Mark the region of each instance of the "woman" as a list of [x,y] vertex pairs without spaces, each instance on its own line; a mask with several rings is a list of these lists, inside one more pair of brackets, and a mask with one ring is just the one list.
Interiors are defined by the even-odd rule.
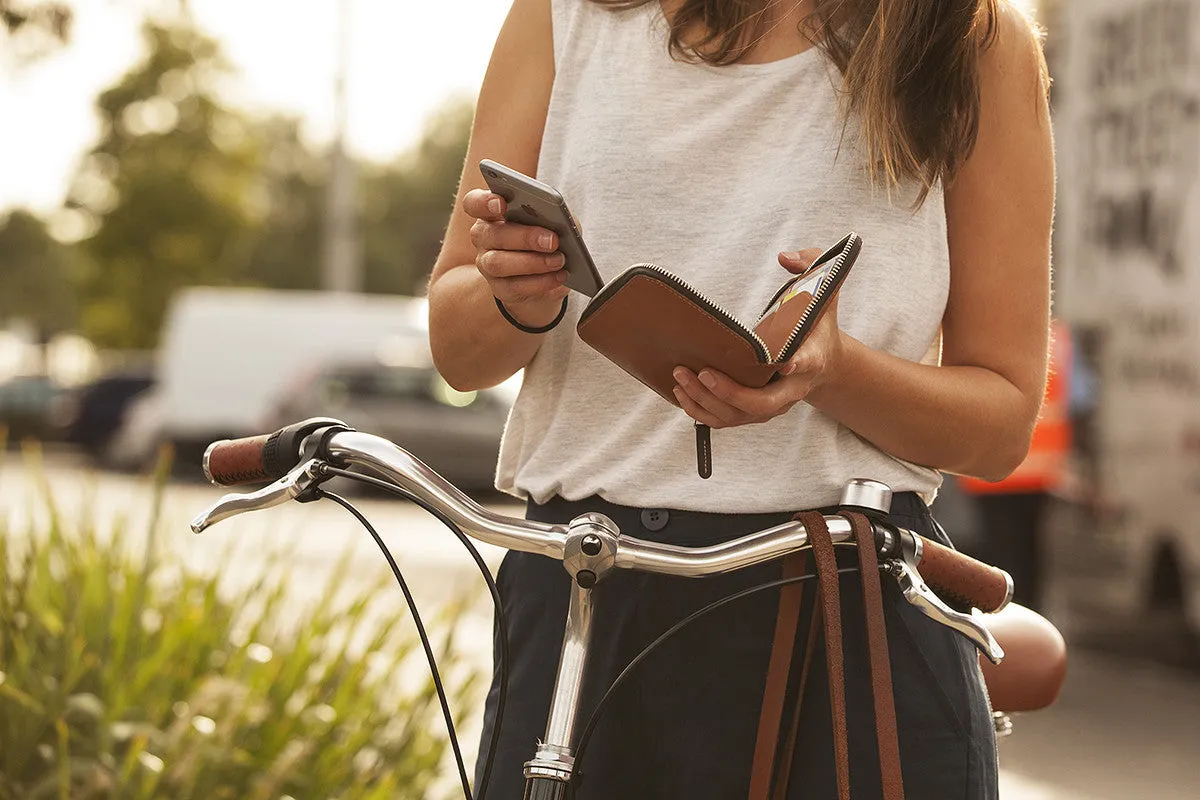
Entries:
[[[523,385],[503,440],[497,487],[528,499],[528,516],[561,523],[589,509],[605,512],[629,535],[691,545],[712,543],[788,519],[792,511],[834,505],[847,479],[870,476],[895,488],[895,522],[947,542],[928,510],[944,471],[996,480],[1015,468],[1027,450],[1045,383],[1049,317],[1049,254],[1054,174],[1044,65],[1037,36],[1023,16],[1000,0],[516,0],[495,47],[479,101],[459,198],[429,289],[432,350],[439,370],[459,390],[491,386],[524,369]],[[853,229],[865,246],[839,298],[785,369],[786,377],[759,390],[741,386],[712,370],[676,370],[678,410],[588,348],[572,331],[584,298],[568,296],[554,234],[503,222],[504,200],[484,190],[477,162],[493,159],[556,186],[570,202],[605,279],[631,263],[650,260],[675,272],[742,319],[752,319],[779,284]],[[777,600],[761,595],[707,619],[654,658],[601,722],[587,756],[581,797],[745,797]],[[905,787],[910,798],[996,797],[995,741],[973,649],[963,638],[930,621],[888,591],[885,598]],[[513,653],[509,700],[489,798],[520,798],[521,768],[543,731],[566,607],[567,577],[560,565],[537,556],[508,554],[499,575]],[[693,609],[779,573],[776,565],[697,582],[623,573],[601,585],[590,679],[602,686],[649,640]],[[822,652],[817,647],[805,697],[789,797],[836,797]],[[879,795],[865,655],[857,624],[844,625],[853,795]],[[709,481],[696,476],[691,419],[713,427],[716,463]],[[850,620],[858,593],[848,577],[841,593]],[[483,741],[496,722],[492,687]]]

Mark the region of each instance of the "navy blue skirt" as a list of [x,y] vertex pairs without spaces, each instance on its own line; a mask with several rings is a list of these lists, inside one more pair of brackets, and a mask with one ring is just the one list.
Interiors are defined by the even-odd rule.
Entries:
[[[582,764],[577,800],[647,799],[732,800],[746,796],[778,601],[774,588],[739,600],[695,622],[654,652],[619,690],[601,717]],[[895,583],[884,576],[883,591],[906,797],[928,800],[991,800],[999,796],[994,730],[974,646],[966,638],[925,617],[903,600]],[[499,568],[498,585],[509,627],[510,675],[507,703],[487,800],[522,800],[524,787],[523,766],[544,734],[568,606],[569,578],[560,563],[541,556],[510,551]],[[777,561],[725,575],[694,579],[615,571],[595,589],[595,620],[579,726],[581,730],[596,702],[623,668],[651,641],[687,615],[734,592],[780,578],[781,565]],[[612,518],[626,535],[683,545],[709,545],[789,520],[790,514],[719,514],[622,507],[592,497],[579,503],[555,499],[544,505],[529,504],[527,518],[562,524],[583,512],[598,511]],[[852,797],[859,800],[881,796],[859,575],[849,572],[840,580]],[[825,656],[819,640],[814,648],[791,772],[789,799],[837,800]],[[946,545],[950,541],[917,495],[903,492],[893,499],[893,522]],[[487,697],[483,735],[476,770],[476,788],[495,724],[498,672]],[[806,582],[804,608],[813,609],[815,581]],[[810,614],[802,613],[802,637]],[[853,550],[844,565],[856,565]]]

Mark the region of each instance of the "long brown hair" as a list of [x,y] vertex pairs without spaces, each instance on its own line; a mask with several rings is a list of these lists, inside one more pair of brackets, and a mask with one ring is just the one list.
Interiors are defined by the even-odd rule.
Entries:
[[[822,48],[844,76],[841,97],[843,120],[852,116],[859,122],[860,142],[872,178],[894,187],[903,179],[917,179],[923,186],[916,203],[921,204],[936,181],[950,182],[976,142],[980,113],[979,82],[981,54],[996,36],[999,0],[812,0],[813,9],[799,30],[814,45]],[[669,49],[674,59],[722,65],[740,62],[772,25],[769,11],[774,0],[684,0],[670,19]],[[660,0],[591,0],[619,10],[637,7]]]

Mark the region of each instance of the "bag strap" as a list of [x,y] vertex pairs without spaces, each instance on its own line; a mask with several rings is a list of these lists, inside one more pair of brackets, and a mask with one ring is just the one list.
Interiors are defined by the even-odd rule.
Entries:
[[904,793],[898,742],[898,733],[885,620],[883,613],[881,584],[872,526],[866,516],[858,512],[847,512],[842,514],[850,523],[856,541],[866,620],[868,655],[870,665],[875,724],[884,800],[903,800]]
[[841,631],[839,577],[833,543],[823,516],[818,512],[804,512],[796,517],[805,525],[816,564],[821,601],[832,724],[835,765],[839,800],[850,800],[849,781],[849,760],[845,701],[844,660]]
[[[821,598],[814,610],[788,731],[780,749],[781,724],[794,659],[802,593],[799,583],[782,589],[752,768],[749,800],[782,800],[786,794],[799,723],[800,709],[816,637],[824,627],[836,774],[839,800],[849,800],[849,760],[845,704],[839,585],[834,547],[823,517],[819,512],[801,512],[794,517],[805,525],[814,554]],[[904,800],[891,676],[877,559],[872,528],[866,517],[854,511],[843,514],[849,521],[856,540],[866,616],[868,652],[884,800]],[[806,562],[802,552],[784,558],[784,578],[803,574]]]
[[[787,585],[781,590],[779,607],[752,768],[749,800],[777,800],[786,793],[801,704],[815,639],[819,632],[817,614],[826,631],[826,655],[834,735],[834,751],[840,800],[849,800],[849,776],[844,699],[844,685],[838,577],[832,541],[820,512],[802,512],[794,517],[805,525],[812,546],[821,598],[814,610],[814,624],[810,626],[801,678],[795,692],[794,707],[784,747],[780,747],[782,721],[794,662],[802,592],[800,584]],[[784,558],[784,577],[797,577],[804,572],[806,560],[802,552]]]
[[[771,800],[784,705],[794,654],[803,590],[802,583],[794,583],[781,588],[775,629],[752,765],[749,800]],[[806,552],[798,551],[783,558],[782,579],[800,577],[806,570]]]

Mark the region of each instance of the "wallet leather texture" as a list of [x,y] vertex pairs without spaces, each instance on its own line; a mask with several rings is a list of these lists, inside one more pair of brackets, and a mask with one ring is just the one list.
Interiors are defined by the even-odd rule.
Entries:
[[751,329],[668,271],[651,264],[637,264],[626,269],[591,299],[576,326],[581,339],[672,404],[679,405],[672,391],[676,383],[672,373],[676,366],[684,366],[695,372],[710,366],[746,386],[761,387],[772,381],[825,312],[858,255],[862,240],[853,232],[820,256],[808,270],[784,282]]

